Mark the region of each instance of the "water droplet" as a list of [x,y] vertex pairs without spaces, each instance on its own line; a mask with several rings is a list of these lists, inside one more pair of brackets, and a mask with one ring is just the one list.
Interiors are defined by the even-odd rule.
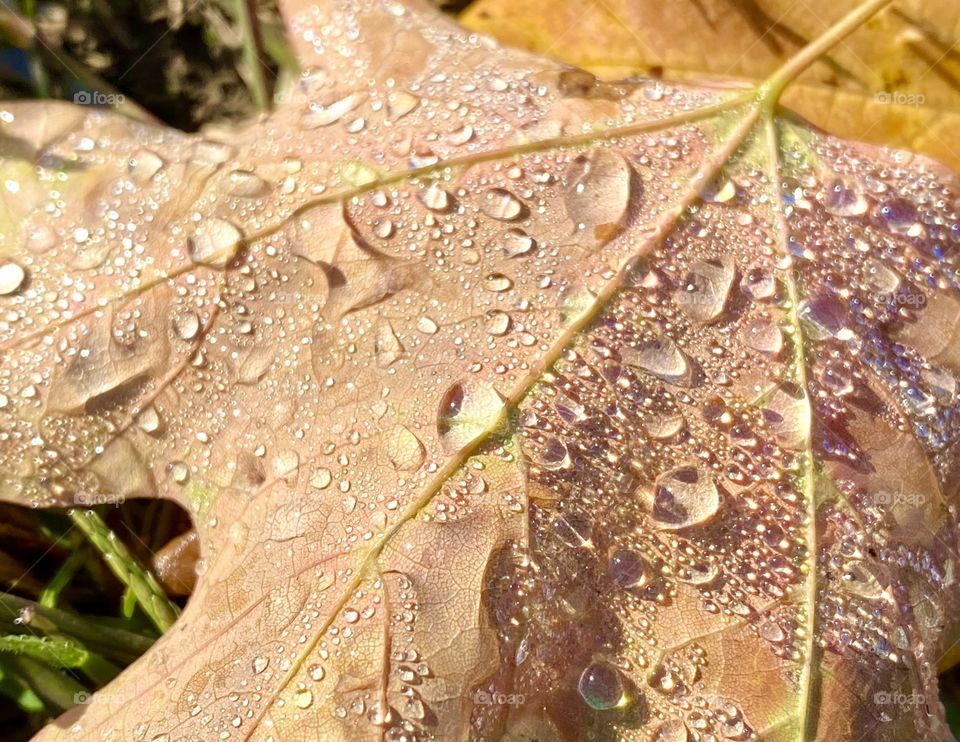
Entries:
[[145,432],[154,436],[158,435],[162,432],[163,424],[162,420],[156,408],[152,404],[136,417],[136,424]]
[[633,171],[622,156],[612,150],[597,148],[588,155],[581,155],[572,162],[566,173],[567,189],[565,195],[565,205],[569,216],[573,222],[595,246],[605,243],[613,237],[623,225],[628,215],[633,187]]
[[490,384],[469,378],[450,386],[441,398],[437,415],[437,425],[444,448],[449,451],[458,450],[489,430],[499,420],[504,404],[503,399]]
[[0,295],[4,296],[13,294],[18,291],[25,282],[26,274],[23,268],[17,263],[11,261],[0,264]]
[[512,286],[512,282],[510,278],[501,273],[494,273],[485,277],[484,286],[487,290],[494,292],[501,292],[509,290]]
[[425,315],[419,317],[416,325],[418,330],[424,334],[431,335],[435,334],[439,329],[438,324],[431,318]]
[[188,310],[177,313],[174,317],[173,322],[175,333],[183,340],[191,340],[195,338],[199,332],[200,324],[198,315],[193,310]]
[[674,294],[674,300],[687,317],[696,322],[705,323],[715,320],[722,314],[735,278],[736,268],[734,260],[728,256],[724,256],[719,259],[693,262],[681,286]]
[[443,212],[450,208],[452,200],[449,193],[437,183],[432,183],[419,193],[420,201],[430,210],[439,212]]
[[163,160],[155,153],[146,149],[139,149],[132,154],[127,164],[128,171],[135,182],[142,183],[146,183],[156,175],[162,168],[164,164]]
[[607,570],[610,577],[617,586],[628,589],[643,586],[649,579],[649,567],[644,559],[636,552],[630,549],[618,548],[610,556]]
[[689,733],[686,725],[682,719],[673,719],[660,726],[655,735],[653,742],[689,742]]
[[759,301],[768,299],[774,295],[776,288],[776,280],[771,270],[764,266],[755,265],[747,269],[741,279],[740,284],[741,292],[748,298]]
[[640,368],[661,379],[682,386],[690,386],[692,382],[692,370],[686,358],[672,339],[664,334],[656,338],[639,343],[636,348],[625,346],[620,351],[624,363]]
[[590,663],[583,671],[578,682],[578,691],[585,702],[592,708],[596,710],[607,710],[622,704],[625,700],[625,696],[621,674],[614,666],[606,662],[599,661]]
[[269,664],[269,659],[259,656],[254,659],[253,664],[253,669],[255,674],[259,674],[266,670]]
[[900,199],[893,199],[883,203],[877,208],[880,223],[896,234],[911,237],[919,237],[926,234],[926,229],[920,221],[916,208],[906,200]]
[[553,530],[559,539],[566,545],[573,548],[592,548],[592,540],[593,526],[589,519],[577,512],[571,512],[556,517],[552,523]]
[[309,130],[328,126],[340,120],[348,113],[358,107],[365,97],[362,93],[354,92],[331,101],[325,105],[318,103],[311,103],[302,119],[302,125]]
[[678,413],[662,413],[650,411],[646,414],[643,421],[644,428],[651,437],[659,440],[663,440],[671,438],[678,434],[685,427],[685,421],[682,415]]
[[189,475],[189,468],[184,462],[180,461],[170,462],[168,466],[168,471],[171,478],[176,484],[184,484],[188,481]]
[[240,250],[242,234],[238,228],[230,222],[220,218],[207,218],[199,223],[193,235],[189,241],[189,249],[192,260],[197,263],[217,268],[223,268],[233,260]]
[[242,198],[257,198],[266,194],[269,190],[268,184],[253,172],[248,170],[235,170],[229,174],[229,193],[234,196]]
[[321,681],[325,676],[325,671],[322,665],[316,664],[308,668],[308,673],[311,679],[315,681]]
[[486,314],[485,329],[490,335],[497,336],[505,335],[509,329],[511,323],[510,316],[505,312],[498,310],[492,310]]
[[742,327],[741,336],[744,344],[753,349],[766,354],[774,355],[780,352],[783,346],[783,334],[779,327],[771,320],[767,318],[757,318],[749,321]]
[[387,98],[387,109],[388,117],[393,120],[397,120],[413,111],[419,103],[419,98],[405,91],[394,91],[389,94]]
[[535,241],[524,231],[516,228],[512,228],[504,233],[503,242],[503,250],[505,255],[512,258],[524,256],[530,253],[535,246]]
[[654,484],[652,511],[653,520],[663,529],[681,529],[707,521],[716,514],[720,506],[720,494],[713,479],[707,471],[694,466],[683,466],[666,472],[660,475]]
[[387,441],[386,452],[389,459],[394,468],[400,471],[410,471],[418,469],[424,461],[426,453],[424,446],[418,437],[405,426],[398,426],[392,433]]
[[397,361],[403,354],[403,348],[389,321],[383,320],[376,326],[374,342],[374,354],[376,365],[380,368],[387,368]]
[[310,689],[302,688],[295,691],[293,697],[294,704],[301,709],[307,709],[313,704],[313,695]]
[[492,218],[503,221],[511,221],[517,219],[523,214],[525,207],[519,199],[507,190],[498,188],[494,188],[485,193],[482,208],[483,212]]
[[823,201],[825,210],[831,214],[844,217],[859,216],[867,212],[868,204],[863,194],[857,186],[845,178],[834,178],[825,188]]
[[448,144],[452,146],[462,146],[471,140],[474,135],[474,130],[472,126],[467,124],[448,135],[446,139]]
[[703,194],[703,200],[707,202],[716,203],[724,203],[728,202],[734,198],[736,194],[736,185],[730,179],[721,179],[713,182],[706,188]]

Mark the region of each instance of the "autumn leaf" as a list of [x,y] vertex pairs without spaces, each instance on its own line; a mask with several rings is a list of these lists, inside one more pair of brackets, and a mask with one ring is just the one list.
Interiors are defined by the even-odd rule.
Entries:
[[262,120],[223,134],[187,135],[96,110],[51,103],[11,103],[2,108],[3,201],[0,263],[0,497],[37,507],[74,504],[80,494],[172,498],[193,514],[202,555],[195,593],[175,625],[121,677],[43,730],[39,740],[643,740],[886,741],[951,739],[937,697],[936,666],[956,636],[958,372],[956,244],[960,238],[957,176],[924,157],[838,139],[774,114],[780,95],[794,78],[886,4],[872,0],[855,9],[755,89],[646,81],[607,84],[582,71],[497,46],[413,3],[290,0],[283,7],[305,74],[285,104]]
[[[786,0],[682,0],[667,3],[656,0],[569,0],[559,3],[548,0],[476,0],[461,16],[466,26],[499,37],[503,42],[538,51],[581,66],[607,79],[653,73],[669,78],[762,80],[826,27],[832,18],[856,6],[857,0],[806,0],[800,4]],[[960,126],[960,63],[957,52],[960,5],[948,0],[906,0],[867,23],[862,30],[827,53],[784,94],[783,105],[833,134],[924,152],[956,168],[960,166],[960,153],[954,133]]]

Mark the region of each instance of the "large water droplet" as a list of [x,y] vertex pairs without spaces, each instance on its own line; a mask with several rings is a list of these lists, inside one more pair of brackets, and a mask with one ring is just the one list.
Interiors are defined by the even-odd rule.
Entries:
[[223,268],[235,258],[241,248],[242,233],[235,225],[228,221],[218,218],[207,218],[200,222],[189,241],[189,250],[192,260],[197,263],[217,268]]
[[457,451],[493,427],[499,419],[504,405],[503,399],[490,384],[471,378],[451,385],[441,398],[437,415],[437,426],[444,448],[449,451]]
[[835,178],[825,188],[823,201],[825,210],[831,214],[844,217],[859,216],[867,212],[868,202],[856,184],[842,178]]
[[340,120],[348,113],[358,107],[365,97],[363,93],[355,92],[335,99],[324,105],[319,103],[311,103],[303,117],[302,124],[306,129],[314,129],[328,126]]
[[410,471],[418,469],[422,464],[425,458],[425,449],[419,438],[405,426],[398,426],[388,438],[386,449],[387,456],[394,468],[400,471]]
[[520,217],[524,211],[524,204],[515,196],[505,189],[495,188],[485,192],[481,208],[489,217],[503,221],[511,221]]
[[527,233],[522,230],[514,228],[506,231],[503,237],[503,248],[504,252],[507,257],[520,257],[529,254],[533,249],[535,245],[535,241]]
[[419,193],[420,201],[430,210],[439,212],[443,212],[450,208],[452,200],[449,194],[446,190],[436,183],[432,183]]
[[689,386],[692,382],[692,370],[686,358],[672,339],[664,334],[656,338],[639,343],[636,348],[625,346],[620,350],[621,356],[625,363],[638,367],[659,378],[674,384],[682,386]]
[[379,368],[387,368],[397,361],[403,354],[403,348],[391,325],[388,320],[383,320],[376,326],[374,341],[374,356],[376,364]]
[[622,677],[618,669],[608,662],[599,661],[590,663],[583,671],[578,682],[578,691],[585,702],[592,708],[598,710],[605,710],[617,707],[625,702],[625,696]]
[[920,221],[916,208],[908,201],[901,199],[893,199],[880,204],[877,210],[879,222],[893,232],[900,235],[912,237],[919,237],[926,234],[926,229]]
[[567,189],[565,195],[565,205],[569,216],[578,229],[582,231],[589,243],[597,247],[612,238],[624,224],[629,213],[633,184],[633,171],[622,156],[612,150],[597,148],[588,155],[581,155],[572,162],[566,173]]
[[674,300],[687,317],[696,322],[705,323],[715,320],[722,314],[735,278],[736,268],[734,260],[727,255],[720,258],[694,262],[679,288],[674,294]]
[[650,568],[641,555],[631,549],[617,548],[610,556],[607,571],[613,582],[620,587],[628,589],[642,586],[648,582],[650,575]]
[[17,292],[25,282],[26,274],[23,268],[17,263],[11,261],[9,262],[0,263],[0,295],[6,296]]
[[660,475],[654,484],[652,515],[655,522],[661,527],[667,529],[681,529],[707,521],[716,514],[720,506],[720,493],[711,475],[706,470],[693,466],[683,466],[666,472]]
[[778,325],[768,318],[757,318],[749,321],[742,327],[741,334],[743,342],[749,347],[760,352],[772,355],[779,353],[783,346],[783,334]]

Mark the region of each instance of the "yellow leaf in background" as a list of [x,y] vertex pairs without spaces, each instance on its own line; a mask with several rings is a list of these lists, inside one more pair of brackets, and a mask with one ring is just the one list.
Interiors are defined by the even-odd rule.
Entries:
[[[470,28],[497,36],[502,42],[548,54],[587,69],[606,79],[619,79],[631,74],[662,75],[669,79],[737,78],[753,81],[763,79],[812,38],[821,34],[831,18],[856,6],[856,0],[688,0],[527,0],[476,0],[463,14],[460,21]],[[954,167],[960,166],[960,146],[955,139],[960,123],[960,4],[952,0],[903,0],[884,12],[814,65],[785,94],[781,103],[816,125],[838,135],[924,152]]]

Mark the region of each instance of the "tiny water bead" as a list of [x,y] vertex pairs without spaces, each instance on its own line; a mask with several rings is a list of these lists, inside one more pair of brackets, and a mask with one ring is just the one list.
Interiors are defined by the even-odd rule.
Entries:
[[583,671],[579,679],[578,686],[579,693],[584,702],[593,709],[602,711],[615,708],[625,703],[626,699],[622,676],[619,670],[610,663],[602,661],[595,661],[588,665]]

